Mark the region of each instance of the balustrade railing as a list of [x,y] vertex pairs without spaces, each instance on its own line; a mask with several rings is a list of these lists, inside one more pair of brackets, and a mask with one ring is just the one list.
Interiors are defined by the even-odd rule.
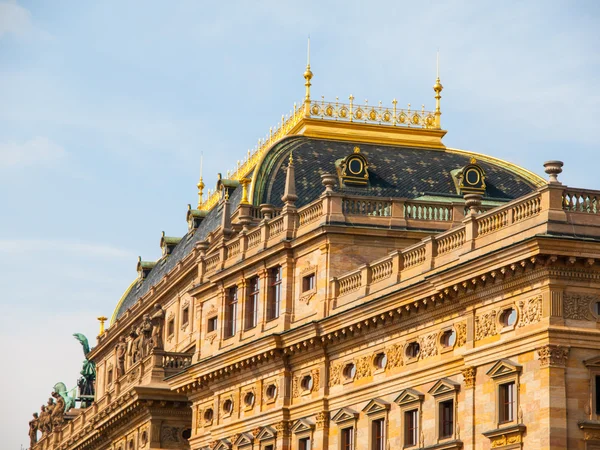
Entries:
[[302,226],[312,222],[316,220],[322,216],[323,210],[323,201],[319,201],[312,205],[308,205],[308,206],[298,211],[299,217],[299,225]]
[[247,247],[248,249],[253,248],[260,244],[261,240],[261,230],[262,229],[258,228],[255,230],[251,231],[248,235]]
[[466,233],[464,227],[449,231],[435,237],[437,244],[437,255],[443,255],[449,253],[463,246],[465,242],[466,238]]
[[377,216],[388,217],[386,216],[391,216],[392,211],[391,210],[392,205],[390,201],[384,201],[380,199],[375,200],[356,197],[351,198],[342,198],[342,213],[350,215]]
[[180,370],[185,368],[191,365],[192,361],[192,354],[182,353],[168,352],[163,355],[162,360],[162,367],[165,369],[176,369]]
[[388,278],[392,275],[393,271],[393,262],[391,257],[387,257],[385,260],[374,263],[371,267],[372,272],[371,275],[371,282],[375,283]]
[[596,191],[587,191],[582,190],[578,191],[569,190],[565,190],[562,195],[562,201],[563,209],[567,211],[591,214],[598,214],[600,213],[598,204],[600,199],[600,192]]
[[205,268],[206,272],[209,272],[216,269],[220,261],[220,254],[216,254],[207,258]]
[[423,202],[419,202],[407,201],[404,205],[404,214],[407,219],[430,221],[440,221],[451,222],[453,219],[453,206],[446,204],[439,204]]
[[238,239],[227,246],[227,259],[229,259],[239,255],[241,247],[241,244],[238,237]]
[[426,250],[424,244],[419,244],[416,248],[408,250],[406,253],[403,253],[404,259],[404,268],[407,269],[420,264],[424,262],[426,258]]
[[284,230],[284,225],[283,216],[282,218],[281,216],[274,219],[270,222],[269,223],[269,237],[273,237],[277,236],[283,232]]
[[339,295],[342,296],[351,292],[353,292],[359,289],[361,285],[362,280],[362,276],[361,271],[355,271],[338,279],[339,287]]

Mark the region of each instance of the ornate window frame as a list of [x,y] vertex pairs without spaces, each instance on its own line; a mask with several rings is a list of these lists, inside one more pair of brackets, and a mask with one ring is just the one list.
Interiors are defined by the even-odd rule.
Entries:
[[[442,378],[436,382],[428,392],[435,400],[436,429],[437,443],[449,443],[449,442],[458,440],[456,429],[458,421],[458,393],[460,389],[460,384],[447,378]],[[440,434],[441,426],[440,407],[442,403],[447,401],[452,399],[453,405],[453,426],[451,435],[447,437],[442,437]],[[446,448],[460,448],[457,446],[453,446],[451,447],[443,447]]]
[[337,424],[339,430],[338,435],[339,436],[337,448],[340,450],[342,450],[342,430],[352,428],[352,450],[356,450],[357,448],[356,444],[357,438],[357,424],[359,413],[349,408],[342,408],[335,413],[331,419],[332,423],[333,422]]
[[275,429],[270,426],[266,426],[261,428],[256,435],[255,440],[259,442],[259,450],[267,450],[268,446],[272,446],[274,450],[276,443],[276,439],[277,433]]
[[[441,354],[453,351],[457,345],[458,337],[458,332],[453,324],[449,326],[442,328],[439,332],[437,340],[438,348],[438,353]],[[454,344],[447,346],[443,344],[442,340],[445,334],[450,331],[454,331],[455,339]]]
[[[482,434],[490,439],[492,448],[513,449],[522,449],[522,436],[526,428],[522,421],[522,415],[520,401],[520,375],[522,370],[522,366],[506,359],[501,359],[494,364],[486,374],[491,378],[494,383],[495,399],[495,419],[496,429],[485,432]],[[500,387],[512,382],[515,387],[515,401],[513,413],[513,420],[506,422],[500,422]]]
[[597,377],[600,377],[600,356],[583,361],[586,367],[587,367],[589,375],[589,419],[592,421],[600,421],[600,413],[596,413],[600,409],[600,405],[596,405],[596,393],[600,388],[600,383],[596,384]]
[[[513,331],[517,326],[520,320],[520,311],[516,303],[512,303],[507,305],[502,306],[498,311],[496,315],[497,326],[500,334],[506,332]],[[511,308],[515,313],[516,317],[514,323],[511,325],[505,325],[502,320],[505,312]]]
[[[264,382],[263,387],[263,401],[265,404],[269,404],[273,403],[277,400],[279,393],[279,384],[277,380],[273,379],[274,380],[269,380]],[[271,385],[275,387],[275,394],[271,397],[267,395],[267,392]]]
[[[384,419],[384,440],[388,443],[389,431],[389,413],[391,405],[387,402],[378,398],[375,398],[368,402],[366,406],[361,410],[368,416],[368,450],[374,450],[373,448],[372,426],[373,422],[380,419]],[[386,444],[385,448],[387,448]]]
[[294,436],[292,444],[292,450],[299,450],[299,441],[302,439],[309,438],[311,444],[310,448],[312,448],[314,440],[313,439],[315,424],[306,419],[300,419],[295,422],[291,428],[291,432]]
[[251,450],[253,447],[254,437],[251,433],[245,432],[236,436],[235,440],[233,441],[233,445],[236,450]]
[[[401,448],[416,448],[422,446],[422,409],[424,397],[424,394],[412,388],[407,388],[400,392],[396,399],[393,401],[399,406],[400,412],[400,416],[401,444]],[[413,410],[417,410],[418,422],[418,432],[417,443],[414,445],[406,445],[405,432],[406,425],[405,424],[405,413]]]

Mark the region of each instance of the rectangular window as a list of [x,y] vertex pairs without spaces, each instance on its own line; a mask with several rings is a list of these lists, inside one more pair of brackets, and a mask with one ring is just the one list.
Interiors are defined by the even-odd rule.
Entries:
[[189,320],[189,306],[186,306],[182,311],[182,325],[184,325],[188,324]]
[[282,267],[277,267],[269,270],[269,286],[267,300],[267,320],[272,320],[278,318],[280,314],[281,302]]
[[167,335],[170,336],[174,335],[175,325],[175,323],[174,318],[168,321],[167,330]]
[[301,450],[310,450],[311,448],[310,438],[308,437],[303,437],[305,438],[300,438],[298,442],[298,449]]
[[500,401],[499,410],[499,422],[501,423],[510,422],[514,420],[515,399],[515,381],[499,385],[499,403]]
[[371,450],[386,450],[384,445],[385,435],[384,437],[385,429],[385,419],[381,419],[373,420],[371,423]]
[[248,295],[246,300],[245,311],[245,321],[244,326],[245,330],[247,330],[256,327],[257,323],[258,316],[259,286],[259,277],[254,277],[249,280],[249,290]]
[[302,292],[312,291],[315,287],[315,275],[314,273],[303,277],[302,282]]
[[413,446],[417,445],[418,441],[418,409],[407,411],[404,414],[404,446]]
[[341,450],[354,450],[354,428],[352,427],[348,427],[350,428],[345,428],[341,430]]
[[237,306],[238,308],[238,293],[237,286],[233,286],[227,290],[226,296],[225,321],[225,330],[224,330],[226,338],[234,336],[236,332]]
[[454,424],[454,400],[447,400],[439,403],[439,438],[444,439],[449,438],[453,436]]
[[107,383],[108,385],[112,384],[113,378],[113,370],[111,369],[108,370]]
[[264,450],[274,450],[274,446],[271,444],[266,445],[264,446]]
[[207,332],[212,332],[216,331],[217,327],[217,320],[218,322],[217,316],[211,316],[213,317],[209,317],[207,323]]

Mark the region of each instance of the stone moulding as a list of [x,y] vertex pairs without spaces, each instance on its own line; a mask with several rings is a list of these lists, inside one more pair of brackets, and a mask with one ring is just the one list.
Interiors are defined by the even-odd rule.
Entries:
[[505,450],[514,449],[521,449],[523,444],[523,435],[526,430],[526,426],[523,424],[518,424],[501,428],[481,433],[486,437],[490,439],[491,448],[495,449],[497,448]]
[[558,367],[565,368],[568,357],[569,352],[569,348],[556,345],[546,345],[536,350],[538,354],[540,363],[540,367]]

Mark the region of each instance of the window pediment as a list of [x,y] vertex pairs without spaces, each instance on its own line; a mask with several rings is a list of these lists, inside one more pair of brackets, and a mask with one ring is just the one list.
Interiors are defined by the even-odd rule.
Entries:
[[399,405],[403,405],[415,402],[421,402],[425,395],[420,392],[410,388],[409,388],[400,392],[399,396],[393,401]]
[[254,439],[251,433],[241,433],[233,443],[236,446],[251,445]]
[[583,361],[586,367],[600,367],[600,356],[599,356]]
[[229,441],[225,439],[224,439],[220,441],[219,441],[217,445],[214,448],[214,450],[231,450],[231,445]]
[[434,385],[434,386],[427,392],[433,396],[437,396],[451,392],[456,392],[460,389],[460,384],[446,378],[439,379]]
[[352,420],[356,420],[359,414],[359,413],[349,408],[342,408],[333,416],[331,420],[336,423],[340,423]]
[[490,370],[486,374],[492,378],[497,378],[505,375],[512,374],[516,374],[521,372],[522,366],[518,364],[512,362],[508,360],[503,359],[496,362]]
[[293,426],[292,425],[291,431],[296,434],[308,431],[310,431],[315,428],[314,427],[315,425],[311,422],[305,419],[301,419],[297,421],[296,421]]
[[277,433],[275,429],[269,426],[265,426],[267,427],[263,427],[257,435],[256,439],[259,441],[270,439],[274,439],[275,438]]
[[371,414],[383,411],[389,410],[390,408],[390,404],[380,399],[374,399],[370,401],[369,402],[369,403],[361,410],[367,414]]

